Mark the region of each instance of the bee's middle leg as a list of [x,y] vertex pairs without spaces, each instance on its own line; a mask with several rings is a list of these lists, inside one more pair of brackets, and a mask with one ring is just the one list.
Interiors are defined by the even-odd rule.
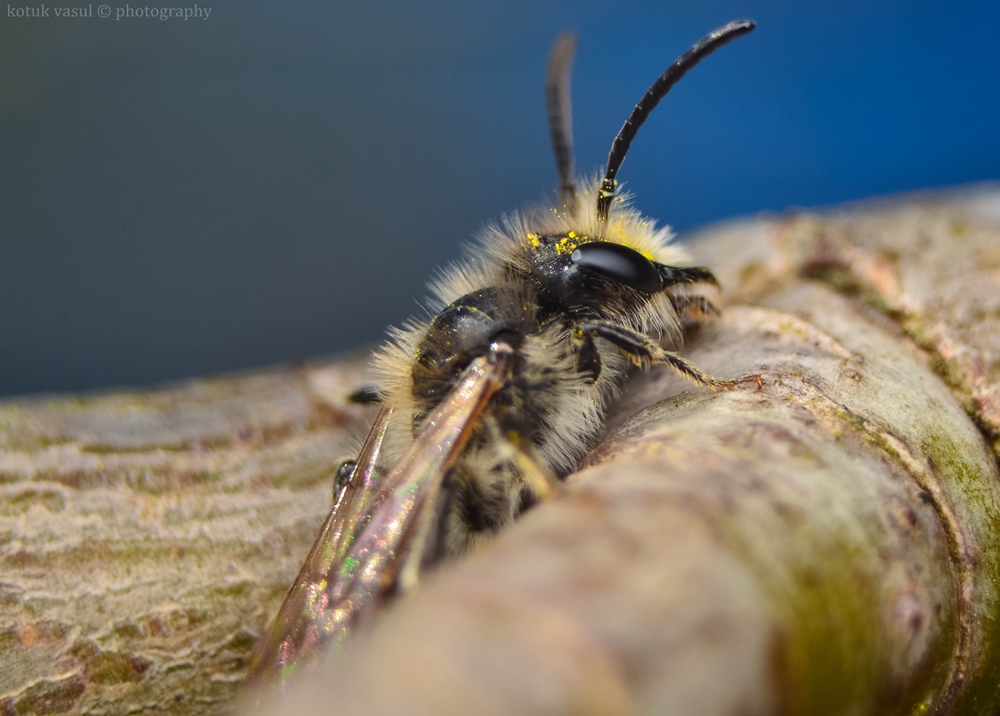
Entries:
[[513,467],[515,472],[519,474],[530,494],[525,496],[522,491],[518,512],[525,503],[530,504],[535,501],[542,501],[549,498],[554,493],[559,481],[541,466],[538,462],[529,452],[530,446],[522,445],[520,440],[515,436],[503,435],[498,424],[493,420],[486,426],[495,445],[502,446],[502,459]]

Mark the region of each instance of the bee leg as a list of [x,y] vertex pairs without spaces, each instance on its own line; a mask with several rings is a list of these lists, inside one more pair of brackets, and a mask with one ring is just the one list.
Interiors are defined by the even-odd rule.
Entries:
[[[558,484],[558,480],[541,467],[525,448],[516,433],[503,435],[497,422],[492,420],[486,423],[486,428],[494,445],[505,445],[504,457],[520,473],[531,493],[536,500],[545,500],[553,494]],[[600,367],[599,356],[597,356],[597,372],[599,375]],[[522,505],[527,497],[522,496]],[[594,344],[591,338],[590,343]],[[596,356],[596,347],[594,351]]]
[[669,298],[674,310],[682,317],[688,317],[692,315],[715,316],[719,316],[719,311],[712,302],[703,296],[699,295],[670,295]]
[[369,385],[363,386],[347,396],[347,402],[360,405],[378,404],[382,402],[381,394],[376,386]]
[[428,560],[428,551],[435,534],[440,531],[442,525],[437,515],[436,505],[425,503],[421,509],[414,527],[414,534],[397,576],[394,586],[396,593],[402,595],[416,587],[419,582],[419,575],[426,563],[435,561],[439,557],[437,548],[434,554]]
[[553,495],[559,483],[557,479],[541,467],[535,459],[521,449],[514,449],[514,463],[524,479],[530,494],[522,493],[520,511],[524,511],[535,502],[547,500]]
[[663,349],[650,338],[634,330],[611,323],[599,322],[588,322],[581,325],[581,329],[609,341],[639,361],[654,364],[666,364],[676,372],[697,384],[714,388],[730,388],[734,386],[733,381],[723,381],[707,375],[693,364],[677,354]]
[[602,367],[601,359],[595,343],[593,334],[578,329],[574,334],[573,338],[574,352],[576,356],[578,372],[587,376],[586,380],[591,383],[596,382],[600,375]]
[[336,503],[340,495],[352,479],[357,465],[357,461],[353,459],[349,459],[340,464],[334,475],[333,486],[333,502]]

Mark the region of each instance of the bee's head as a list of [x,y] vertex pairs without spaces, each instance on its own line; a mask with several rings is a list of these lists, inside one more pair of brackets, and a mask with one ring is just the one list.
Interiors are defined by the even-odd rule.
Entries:
[[[600,305],[616,298],[633,304],[640,303],[678,281],[671,267],[655,262],[651,256],[622,242],[609,225],[609,215],[617,190],[617,174],[640,127],[659,102],[684,75],[702,59],[726,43],[753,30],[754,22],[734,21],[709,34],[684,53],[655,81],[636,106],[613,141],[605,174],[596,193],[596,211],[593,220],[583,222],[590,230],[527,233],[526,256],[531,272],[563,307]],[[581,219],[575,184],[573,180],[572,135],[570,126],[569,77],[575,45],[573,36],[564,36],[555,43],[550,60],[546,86],[551,136],[560,180],[559,190],[563,214],[572,218],[575,223]],[[715,280],[705,270],[694,280]]]

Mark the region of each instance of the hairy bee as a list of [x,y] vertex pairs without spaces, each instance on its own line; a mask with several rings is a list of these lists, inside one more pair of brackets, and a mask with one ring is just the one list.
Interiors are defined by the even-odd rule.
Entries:
[[671,235],[616,196],[616,176],[636,132],[661,99],[688,70],[720,46],[753,30],[753,23],[738,20],[701,39],[671,65],[647,91],[615,138],[604,178],[577,187],[573,181],[568,82],[574,42],[567,36],[556,42],[550,61],[547,88],[550,125],[560,182],[555,208],[515,214],[486,230],[471,257],[447,270],[433,284],[433,318],[397,329],[374,361],[381,380],[373,396],[383,407],[353,469],[346,472],[332,510],[277,617],[254,651],[249,684],[281,682],[304,662],[331,651],[360,621],[394,594],[413,585],[421,567],[460,553],[511,522],[527,507],[550,494],[559,479],[572,470],[601,433],[607,402],[623,387],[630,365],[664,364],[701,386],[727,386],[660,344],[681,340],[680,317],[689,312],[715,312],[707,298],[684,290],[691,284],[716,283],[708,268],[683,266],[684,253],[669,243]]

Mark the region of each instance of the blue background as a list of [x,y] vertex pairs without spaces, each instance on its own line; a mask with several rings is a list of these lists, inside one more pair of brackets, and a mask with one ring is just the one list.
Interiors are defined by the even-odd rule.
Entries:
[[311,357],[371,344],[413,312],[433,267],[448,262],[484,221],[538,199],[555,185],[542,93],[546,57],[554,36],[568,29],[580,35],[573,87],[577,168],[589,172],[603,166],[613,135],[650,82],[691,43],[731,18],[754,18],[759,29],[706,60],[668,96],[641,131],[620,174],[644,211],[684,231],[730,216],[1000,177],[1000,2],[527,2],[350,2],[211,0],[209,20],[9,18],[0,4],[0,394],[136,385]]

